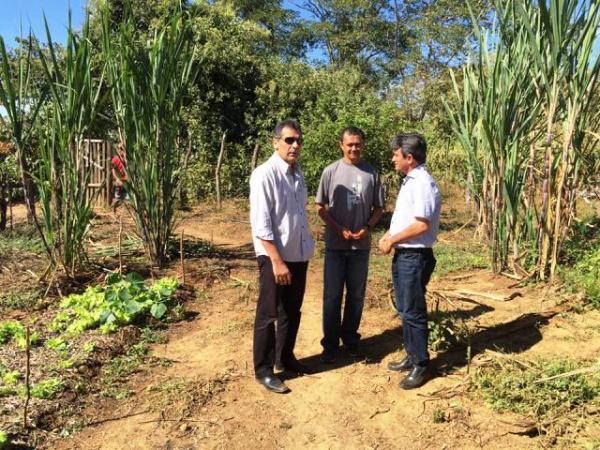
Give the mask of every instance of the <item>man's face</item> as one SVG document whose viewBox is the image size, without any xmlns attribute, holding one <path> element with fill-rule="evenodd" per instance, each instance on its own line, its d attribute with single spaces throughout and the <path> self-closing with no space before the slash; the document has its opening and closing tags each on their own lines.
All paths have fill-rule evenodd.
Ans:
<svg viewBox="0 0 600 450">
<path fill-rule="evenodd" d="M 395 170 L 405 175 L 409 172 L 414 161 L 413 155 L 409 154 L 405 157 L 402 152 L 400 148 L 394 150 L 392 160 Z"/>
<path fill-rule="evenodd" d="M 364 147 L 363 141 L 360 135 L 356 135 L 346 133 L 342 136 L 342 140 L 340 143 L 340 147 L 343 153 L 343 159 L 352 164 L 357 164 L 361 159 L 362 152 Z"/>
<path fill-rule="evenodd" d="M 298 159 L 300 155 L 302 143 L 302 139 L 301 134 L 292 128 L 284 127 L 279 138 L 275 137 L 273 143 L 275 150 L 283 160 L 290 164 L 294 164 Z"/>
</svg>

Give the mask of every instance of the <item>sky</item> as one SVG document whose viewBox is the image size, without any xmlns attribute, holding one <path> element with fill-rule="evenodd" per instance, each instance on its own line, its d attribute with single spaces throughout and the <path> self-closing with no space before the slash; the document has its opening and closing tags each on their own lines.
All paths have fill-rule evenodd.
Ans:
<svg viewBox="0 0 600 450">
<path fill-rule="evenodd" d="M 60 43 L 66 43 L 66 30 L 68 22 L 68 12 L 70 6 L 72 13 L 72 23 L 76 29 L 80 28 L 84 21 L 86 0 L 0 0 L 0 33 L 8 47 L 13 47 L 15 43 L 15 38 L 21 35 L 21 27 L 23 36 L 28 35 L 30 28 L 40 41 L 46 42 L 46 36 L 43 18 L 46 14 L 53 40 Z"/>
</svg>

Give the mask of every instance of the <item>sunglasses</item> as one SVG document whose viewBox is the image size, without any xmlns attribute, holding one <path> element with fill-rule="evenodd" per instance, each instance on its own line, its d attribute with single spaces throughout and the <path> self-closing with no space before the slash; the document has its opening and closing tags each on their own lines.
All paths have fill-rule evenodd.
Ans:
<svg viewBox="0 0 600 450">
<path fill-rule="evenodd" d="M 297 142 L 299 146 L 303 144 L 303 140 L 301 137 L 295 138 L 297 137 L 287 137 L 283 139 L 286 144 L 291 145 Z"/>
</svg>

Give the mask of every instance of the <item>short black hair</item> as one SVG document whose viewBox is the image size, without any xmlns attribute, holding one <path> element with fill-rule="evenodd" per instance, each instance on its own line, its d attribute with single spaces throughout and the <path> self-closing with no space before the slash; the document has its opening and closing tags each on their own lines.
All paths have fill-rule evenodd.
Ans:
<svg viewBox="0 0 600 450">
<path fill-rule="evenodd" d="M 390 144 L 392 151 L 401 150 L 402 154 L 405 158 L 410 154 L 413 155 L 414 160 L 419 164 L 423 164 L 426 162 L 427 148 L 427 144 L 425 138 L 421 135 L 417 133 L 405 133 L 396 135 L 391 141 Z"/>
<path fill-rule="evenodd" d="M 359 136 L 361 137 L 361 141 L 364 143 L 365 139 L 365 135 L 363 131 L 359 128 L 354 126 L 346 126 L 341 132 L 339 138 L 340 138 L 340 142 L 343 142 L 344 135 Z"/>
<path fill-rule="evenodd" d="M 274 132 L 274 138 L 280 138 L 283 128 L 290 128 L 302 135 L 302 131 L 300 125 L 298 121 L 293 119 L 287 119 L 277 123 Z"/>
</svg>

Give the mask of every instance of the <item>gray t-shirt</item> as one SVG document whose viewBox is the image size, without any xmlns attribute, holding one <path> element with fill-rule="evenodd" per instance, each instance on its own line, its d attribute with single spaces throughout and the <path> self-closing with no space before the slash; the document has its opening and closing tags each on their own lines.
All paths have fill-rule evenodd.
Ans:
<svg viewBox="0 0 600 450">
<path fill-rule="evenodd" d="M 361 160 L 357 165 L 353 165 L 341 159 L 324 168 L 316 196 L 316 203 L 326 206 L 331 217 L 341 226 L 347 228 L 353 232 L 359 231 L 367 222 L 374 207 L 384 207 L 384 194 L 379 175 L 371 165 Z M 370 232 L 367 238 L 359 240 L 346 241 L 327 225 L 325 235 L 325 244 L 328 249 L 343 250 L 370 249 Z"/>
</svg>

